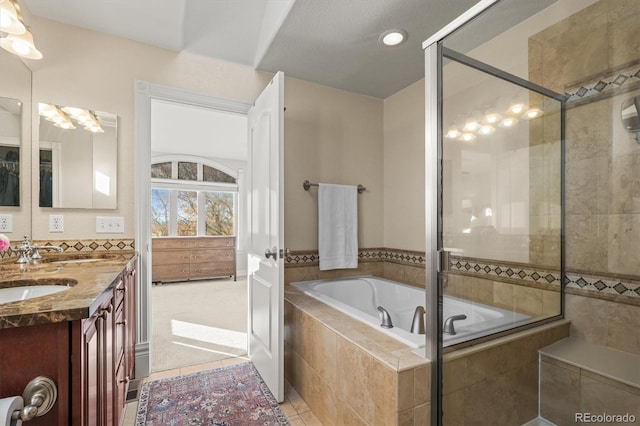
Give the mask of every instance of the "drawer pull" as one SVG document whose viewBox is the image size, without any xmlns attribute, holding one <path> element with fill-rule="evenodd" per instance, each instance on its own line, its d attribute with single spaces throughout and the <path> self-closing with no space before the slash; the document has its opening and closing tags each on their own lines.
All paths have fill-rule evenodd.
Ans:
<svg viewBox="0 0 640 426">
<path fill-rule="evenodd" d="M 128 321 L 124 320 L 122 321 L 116 322 L 116 325 L 125 325 L 126 327 L 127 322 Z"/>
<path fill-rule="evenodd" d="M 130 381 L 130 379 L 127 375 L 124 379 L 120 380 L 119 379 L 119 383 L 129 383 Z"/>
</svg>

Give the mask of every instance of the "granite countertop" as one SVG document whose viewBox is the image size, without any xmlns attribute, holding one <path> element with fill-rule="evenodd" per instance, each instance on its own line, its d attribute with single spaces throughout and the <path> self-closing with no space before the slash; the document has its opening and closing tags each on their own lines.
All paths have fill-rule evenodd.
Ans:
<svg viewBox="0 0 640 426">
<path fill-rule="evenodd" d="M 75 320 L 87 318 L 93 314 L 108 294 L 107 291 L 126 267 L 132 266 L 138 255 L 132 251 L 114 253 L 79 253 L 73 254 L 61 253 L 43 254 L 43 260 L 36 264 L 23 265 L 15 263 L 15 258 L 0 263 L 0 288 L 22 286 L 26 280 L 37 281 L 38 285 L 59 284 L 67 279 L 72 287 L 54 294 L 14 302 L 0 303 L 0 329 Z M 74 261 L 79 263 L 63 263 L 66 261 Z"/>
</svg>

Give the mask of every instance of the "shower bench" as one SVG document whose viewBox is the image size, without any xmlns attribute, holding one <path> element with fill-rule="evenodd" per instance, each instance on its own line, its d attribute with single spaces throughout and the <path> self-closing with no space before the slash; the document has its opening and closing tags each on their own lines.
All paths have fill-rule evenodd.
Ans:
<svg viewBox="0 0 640 426">
<path fill-rule="evenodd" d="M 540 359 L 540 416 L 556 424 L 571 424 L 590 421 L 584 416 L 598 416 L 602 415 L 617 416 L 634 416 L 637 422 L 640 418 L 640 356 L 605 346 L 593 344 L 579 339 L 569 337 L 548 346 L 539 349 Z M 622 423 L 622 419 L 611 418 L 609 422 Z"/>
</svg>

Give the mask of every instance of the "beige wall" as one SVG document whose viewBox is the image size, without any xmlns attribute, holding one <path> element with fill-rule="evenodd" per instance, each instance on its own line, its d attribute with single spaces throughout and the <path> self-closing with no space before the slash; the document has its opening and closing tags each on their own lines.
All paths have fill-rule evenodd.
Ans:
<svg viewBox="0 0 640 426">
<path fill-rule="evenodd" d="M 379 247 L 383 242 L 383 178 L 382 174 L 383 128 L 383 104 L 382 100 L 311 83 L 288 77 L 285 84 L 285 168 L 284 172 L 285 208 L 285 244 L 292 250 L 304 250 L 317 249 L 317 188 L 313 187 L 307 192 L 302 187 L 303 181 L 345 184 L 362 184 L 368 189 L 358 196 L 358 241 L 360 247 Z"/>
<path fill-rule="evenodd" d="M 44 55 L 42 60 L 28 62 L 33 71 L 33 99 L 35 106 L 40 101 L 83 107 L 116 113 L 118 117 L 118 130 L 119 142 L 118 209 L 112 210 L 40 209 L 37 204 L 37 198 L 33 200 L 33 214 L 32 235 L 34 239 L 113 238 L 130 238 L 134 236 L 135 144 L 134 83 L 137 79 L 247 102 L 253 101 L 272 76 L 268 73 L 255 72 L 251 68 L 210 59 L 186 53 L 179 53 L 38 18 L 32 18 L 30 22 L 37 45 Z M 125 234 L 95 234 L 95 218 L 99 215 L 116 215 L 125 217 Z M 61 234 L 48 233 L 48 217 L 51 213 L 64 215 L 65 232 Z M 38 122 L 37 107 L 33 119 L 33 136 L 37 138 Z M 34 186 L 32 193 L 36 196 L 38 188 Z"/>
<path fill-rule="evenodd" d="M 384 100 L 384 162 L 383 166 L 384 184 L 384 247 L 408 250 L 425 251 L 425 245 L 425 133 L 425 119 L 424 78 Z"/>
<path fill-rule="evenodd" d="M 43 60 L 30 62 L 33 72 L 33 100 L 84 107 L 112 112 L 118 114 L 119 158 L 118 209 L 94 211 L 70 209 L 51 210 L 39 208 L 35 199 L 33 203 L 33 239 L 125 238 L 134 236 L 135 121 L 134 112 L 134 81 L 142 80 L 246 102 L 252 102 L 271 77 L 270 73 L 257 72 L 247 67 L 184 53 L 177 53 L 136 42 L 61 24 L 44 19 L 32 18 L 34 35 L 44 56 Z M 359 196 L 359 244 L 364 247 L 380 246 L 383 242 L 382 183 L 382 139 L 383 104 L 381 100 L 323 86 L 288 77 L 285 84 L 285 145 L 286 246 L 295 249 L 313 249 L 317 247 L 317 188 L 307 192 L 302 189 L 303 180 L 365 185 L 368 191 Z M 125 217 L 125 234 L 94 234 L 96 215 L 116 215 Z M 48 233 L 48 215 L 52 213 L 65 215 L 65 232 L 61 234 Z M 33 114 L 34 139 L 37 138 L 37 113 Z M 35 183 L 32 193 L 37 194 Z"/>
<path fill-rule="evenodd" d="M 134 81 L 141 80 L 202 92 L 210 95 L 248 102 L 252 102 L 272 76 L 268 73 L 255 72 L 251 68 L 184 53 L 179 53 L 42 19 L 33 19 L 33 31 L 45 58 L 36 63 L 32 61 L 34 102 L 52 102 L 113 112 L 118 115 L 119 151 L 118 209 L 114 210 L 90 211 L 61 209 L 52 212 L 65 215 L 65 232 L 61 235 L 48 233 L 48 215 L 53 211 L 39 208 L 34 201 L 33 237 L 37 239 L 101 238 L 114 237 L 134 237 L 134 188 L 135 152 Z M 303 180 L 366 185 L 367 191 L 359 197 L 359 244 L 364 247 L 382 246 L 383 213 L 382 142 L 383 100 L 335 89 L 292 78 L 286 78 L 285 89 L 285 164 L 286 235 L 287 246 L 293 249 L 313 249 L 317 247 L 317 188 L 307 192 L 302 189 Z M 96 215 L 117 215 L 125 217 L 125 235 L 94 234 Z M 34 114 L 34 124 L 38 117 Z"/>
</svg>

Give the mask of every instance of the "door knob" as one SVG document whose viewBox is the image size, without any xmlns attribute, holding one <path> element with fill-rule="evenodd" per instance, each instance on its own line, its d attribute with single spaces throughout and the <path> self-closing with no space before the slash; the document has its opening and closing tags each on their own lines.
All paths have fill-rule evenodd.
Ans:
<svg viewBox="0 0 640 426">
<path fill-rule="evenodd" d="M 269 259 L 269 257 L 273 257 L 274 260 L 277 260 L 278 250 L 277 252 L 277 247 L 274 246 L 270 251 L 270 249 L 266 249 L 265 251 L 265 255 L 266 259 Z"/>
</svg>

